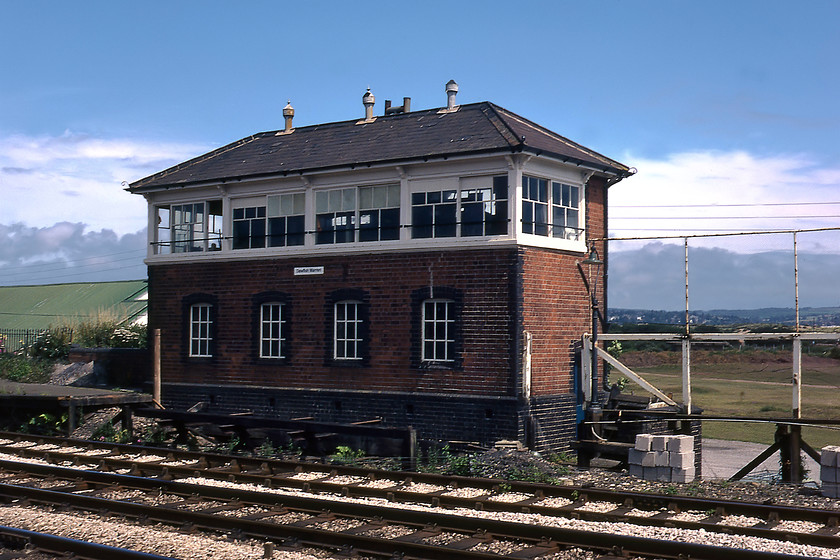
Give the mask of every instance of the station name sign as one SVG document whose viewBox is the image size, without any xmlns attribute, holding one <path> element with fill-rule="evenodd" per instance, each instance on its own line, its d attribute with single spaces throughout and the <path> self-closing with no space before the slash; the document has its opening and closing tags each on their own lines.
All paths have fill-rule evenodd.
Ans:
<svg viewBox="0 0 840 560">
<path fill-rule="evenodd" d="M 310 267 L 294 267 L 294 276 L 322 275 L 324 274 L 324 266 L 314 266 Z"/>
</svg>

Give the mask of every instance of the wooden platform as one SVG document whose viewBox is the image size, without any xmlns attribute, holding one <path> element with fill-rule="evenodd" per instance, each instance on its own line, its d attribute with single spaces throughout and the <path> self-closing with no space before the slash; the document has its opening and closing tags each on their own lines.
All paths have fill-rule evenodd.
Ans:
<svg viewBox="0 0 840 560">
<path fill-rule="evenodd" d="M 0 405 L 3 415 L 13 415 L 16 411 L 23 410 L 31 411 L 38 410 L 45 412 L 66 410 L 68 417 L 68 435 L 78 427 L 79 413 L 83 408 L 85 413 L 104 408 L 122 407 L 124 427 L 130 428 L 134 407 L 150 405 L 153 401 L 152 396 L 148 394 L 126 391 L 117 391 L 95 388 L 45 384 L 16 383 L 0 379 Z"/>
</svg>

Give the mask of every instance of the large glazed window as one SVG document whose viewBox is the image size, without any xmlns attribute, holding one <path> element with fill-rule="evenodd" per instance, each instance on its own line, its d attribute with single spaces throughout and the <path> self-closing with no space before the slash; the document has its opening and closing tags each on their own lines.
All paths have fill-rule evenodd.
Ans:
<svg viewBox="0 0 840 560">
<path fill-rule="evenodd" d="M 302 192 L 292 194 L 267 196 L 268 237 L 268 247 L 297 246 L 304 244 L 305 228 L 305 196 Z"/>
<path fill-rule="evenodd" d="M 522 180 L 522 231 L 525 233 L 562 239 L 579 240 L 583 234 L 583 230 L 580 226 L 580 187 L 563 183 L 540 178 L 523 175 Z"/>
<path fill-rule="evenodd" d="M 213 329 L 212 305 L 208 303 L 197 303 L 191 305 L 189 309 L 189 357 L 212 357 Z"/>
<path fill-rule="evenodd" d="M 452 237 L 456 236 L 458 199 L 456 190 L 444 190 L 440 191 L 433 191 L 413 193 L 411 198 L 412 202 L 412 238 L 431 238 Z"/>
<path fill-rule="evenodd" d="M 460 190 L 461 236 L 504 235 L 508 233 L 508 188 L 506 176 L 497 176 L 492 179 L 492 187 L 465 189 Z"/>
<path fill-rule="evenodd" d="M 221 250 L 222 233 L 222 203 L 218 200 L 213 201 L 197 202 L 157 207 L 157 237 L 155 245 L 157 254 Z"/>
<path fill-rule="evenodd" d="M 369 241 L 398 240 L 400 236 L 400 185 L 389 185 L 387 186 L 378 186 L 360 187 L 358 192 L 359 196 L 359 241 L 365 242 Z"/>
<path fill-rule="evenodd" d="M 355 241 L 356 217 L 356 188 L 347 188 L 316 192 L 316 244 L 323 244 L 347 243 Z"/>
<path fill-rule="evenodd" d="M 233 233 L 232 248 L 237 249 L 258 248 L 265 247 L 266 225 L 266 206 L 252 206 L 233 209 Z"/>
<path fill-rule="evenodd" d="M 579 187 L 567 184 L 556 182 L 552 182 L 552 237 L 577 240 L 581 238 L 582 230 L 579 226 Z"/>
<path fill-rule="evenodd" d="M 508 190 L 507 175 L 493 177 L 473 177 L 462 180 L 461 188 L 457 190 L 453 189 L 412 193 L 412 239 L 455 237 L 470 237 L 508 234 Z"/>
</svg>

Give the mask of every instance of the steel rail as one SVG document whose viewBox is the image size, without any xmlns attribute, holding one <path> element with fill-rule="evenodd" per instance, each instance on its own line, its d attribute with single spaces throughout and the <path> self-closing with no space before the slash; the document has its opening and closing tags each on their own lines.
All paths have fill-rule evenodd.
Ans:
<svg viewBox="0 0 840 560">
<path fill-rule="evenodd" d="M 386 499 L 391 502 L 419 503 L 435 507 L 477 509 L 500 512 L 529 513 L 576 518 L 587 521 L 624 522 L 655 527 L 665 522 L 677 528 L 741 534 L 774 540 L 795 540 L 804 544 L 832 547 L 840 547 L 840 537 L 834 535 L 840 513 L 832 510 L 717 500 L 693 497 L 669 496 L 631 492 L 617 492 L 592 488 L 566 487 L 417 473 L 399 473 L 349 467 L 342 468 L 280 461 L 281 467 L 295 466 L 296 471 L 274 472 L 275 463 L 263 460 L 213 455 L 191 453 L 185 457 L 198 458 L 198 465 L 176 466 L 97 456 L 90 457 L 17 447 L 0 446 L 0 450 L 7 450 L 24 455 L 33 455 L 49 461 L 72 461 L 78 464 L 98 464 L 102 470 L 130 469 L 132 474 L 166 478 L 183 477 L 199 477 L 314 492 L 339 493 L 345 497 Z M 441 492 L 423 493 L 401 489 L 396 486 L 419 481 L 445 486 L 470 486 L 497 493 L 503 484 L 509 491 L 531 494 L 535 498 L 513 503 L 493 500 L 491 496 L 468 498 L 445 495 Z M 296 480 L 286 475 L 311 466 L 317 471 L 323 470 L 325 477 L 341 473 L 370 479 L 383 478 L 395 481 L 395 487 L 381 489 L 349 484 L 338 484 L 324 480 Z M 635 508 L 653 510 L 668 510 L 674 513 L 691 510 L 710 512 L 706 519 L 693 521 L 628 516 L 627 512 Z M 824 525 L 822 533 L 801 533 L 772 529 L 781 520 L 808 521 Z M 737 527 L 722 524 L 721 519 L 728 515 L 741 515 L 765 520 L 763 526 Z M 604 501 L 619 504 L 612 512 L 593 512 L 580 509 L 587 501 Z M 547 497 L 560 497 L 571 500 L 571 504 L 560 507 L 542 506 L 536 503 Z M 121 451 L 138 453 L 137 447 L 121 446 Z M 253 472 L 242 472 L 243 466 L 253 468 Z M 163 456 L 165 449 L 154 449 L 159 456 Z M 171 461 L 175 456 L 169 452 L 166 462 Z"/>
<path fill-rule="evenodd" d="M 147 553 L 63 537 L 51 534 L 32 531 L 5 526 L 0 526 L 0 542 L 13 545 L 22 548 L 28 545 L 40 551 L 65 557 L 71 553 L 73 558 L 92 560 L 177 560 L 176 558 Z"/>
<path fill-rule="evenodd" d="M 393 556 L 394 552 L 416 558 L 478 559 L 505 556 L 461 549 L 459 543 L 442 547 L 400 539 L 384 539 L 345 532 L 325 532 L 314 528 L 263 522 L 245 517 L 236 517 L 110 500 L 87 495 L 73 494 L 71 490 L 90 490 L 90 484 L 112 487 L 157 490 L 186 497 L 197 496 L 230 502 L 237 506 L 244 504 L 282 508 L 266 515 L 280 515 L 285 508 L 317 514 L 327 508 L 332 514 L 365 519 L 383 519 L 412 527 L 421 534 L 431 526 L 449 532 L 478 536 L 478 540 L 467 536 L 465 540 L 471 545 L 484 540 L 504 538 L 528 543 L 535 553 L 543 554 L 546 550 L 574 547 L 660 558 L 716 559 L 724 557 L 740 560 L 792 560 L 801 556 L 726 548 L 708 545 L 593 532 L 530 524 L 345 502 L 327 502 L 314 498 L 271 494 L 227 488 L 214 487 L 41 465 L 26 464 L 36 474 L 64 472 L 62 478 L 79 479 L 76 484 L 62 490 L 0 484 L 0 495 L 9 500 L 22 500 L 53 505 L 62 504 L 89 511 L 115 513 L 144 520 L 151 519 L 177 525 L 230 532 L 284 543 L 291 539 L 310 544 L 348 547 L 357 552 Z M 533 557 L 526 549 L 510 557 Z"/>
</svg>

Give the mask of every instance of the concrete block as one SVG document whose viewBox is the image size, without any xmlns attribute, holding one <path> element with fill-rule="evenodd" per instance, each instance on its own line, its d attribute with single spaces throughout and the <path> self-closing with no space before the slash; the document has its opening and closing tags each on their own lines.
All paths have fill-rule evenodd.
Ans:
<svg viewBox="0 0 840 560">
<path fill-rule="evenodd" d="M 669 466 L 669 459 L 670 453 L 666 451 L 653 451 L 654 456 L 655 466 L 660 467 L 664 467 Z"/>
<path fill-rule="evenodd" d="M 822 495 L 826 497 L 833 498 L 840 498 L 840 483 L 822 483 Z"/>
<path fill-rule="evenodd" d="M 645 467 L 655 467 L 655 452 L 643 452 L 636 450 L 630 450 L 630 454 L 628 456 L 628 462 L 639 465 Z M 632 460 L 631 457 L 631 453 L 632 455 Z"/>
<path fill-rule="evenodd" d="M 687 435 L 670 436 L 667 442 L 667 451 L 674 453 L 686 453 L 694 450 L 694 437 Z"/>
<path fill-rule="evenodd" d="M 656 480 L 660 482 L 671 482 L 672 480 L 671 475 L 673 470 L 669 467 L 665 466 L 663 467 L 656 467 Z"/>
<path fill-rule="evenodd" d="M 638 464 L 632 464 L 632 463 L 628 465 L 629 475 L 637 478 L 644 479 L 644 467 Z"/>
<path fill-rule="evenodd" d="M 635 444 L 635 449 L 641 451 L 651 451 L 651 444 L 653 436 L 649 434 L 637 434 Z"/>
<path fill-rule="evenodd" d="M 669 455 L 669 466 L 673 468 L 678 468 L 682 469 L 690 467 L 694 468 L 695 460 L 695 455 L 693 451 L 692 452 L 680 453 L 671 452 Z"/>
<path fill-rule="evenodd" d="M 820 465 L 826 467 L 836 467 L 840 462 L 840 447 L 836 446 L 826 446 L 821 449 L 821 454 Z"/>
<path fill-rule="evenodd" d="M 831 467 L 821 466 L 820 473 L 820 478 L 821 482 L 826 483 L 836 483 L 840 482 L 840 468 L 836 467 Z"/>
<path fill-rule="evenodd" d="M 653 481 L 657 480 L 658 468 L 656 467 L 643 467 L 643 479 L 646 480 Z"/>
<path fill-rule="evenodd" d="M 628 451 L 628 465 L 637 465 L 641 466 L 643 464 L 643 460 L 647 452 L 633 448 Z"/>
<path fill-rule="evenodd" d="M 667 436 L 658 435 L 656 436 L 652 436 L 651 449 L 653 451 L 666 451 L 667 447 Z"/>
<path fill-rule="evenodd" d="M 695 479 L 696 473 L 694 466 L 687 468 L 673 468 L 671 471 L 671 481 L 678 483 L 686 483 L 691 482 Z"/>
</svg>

